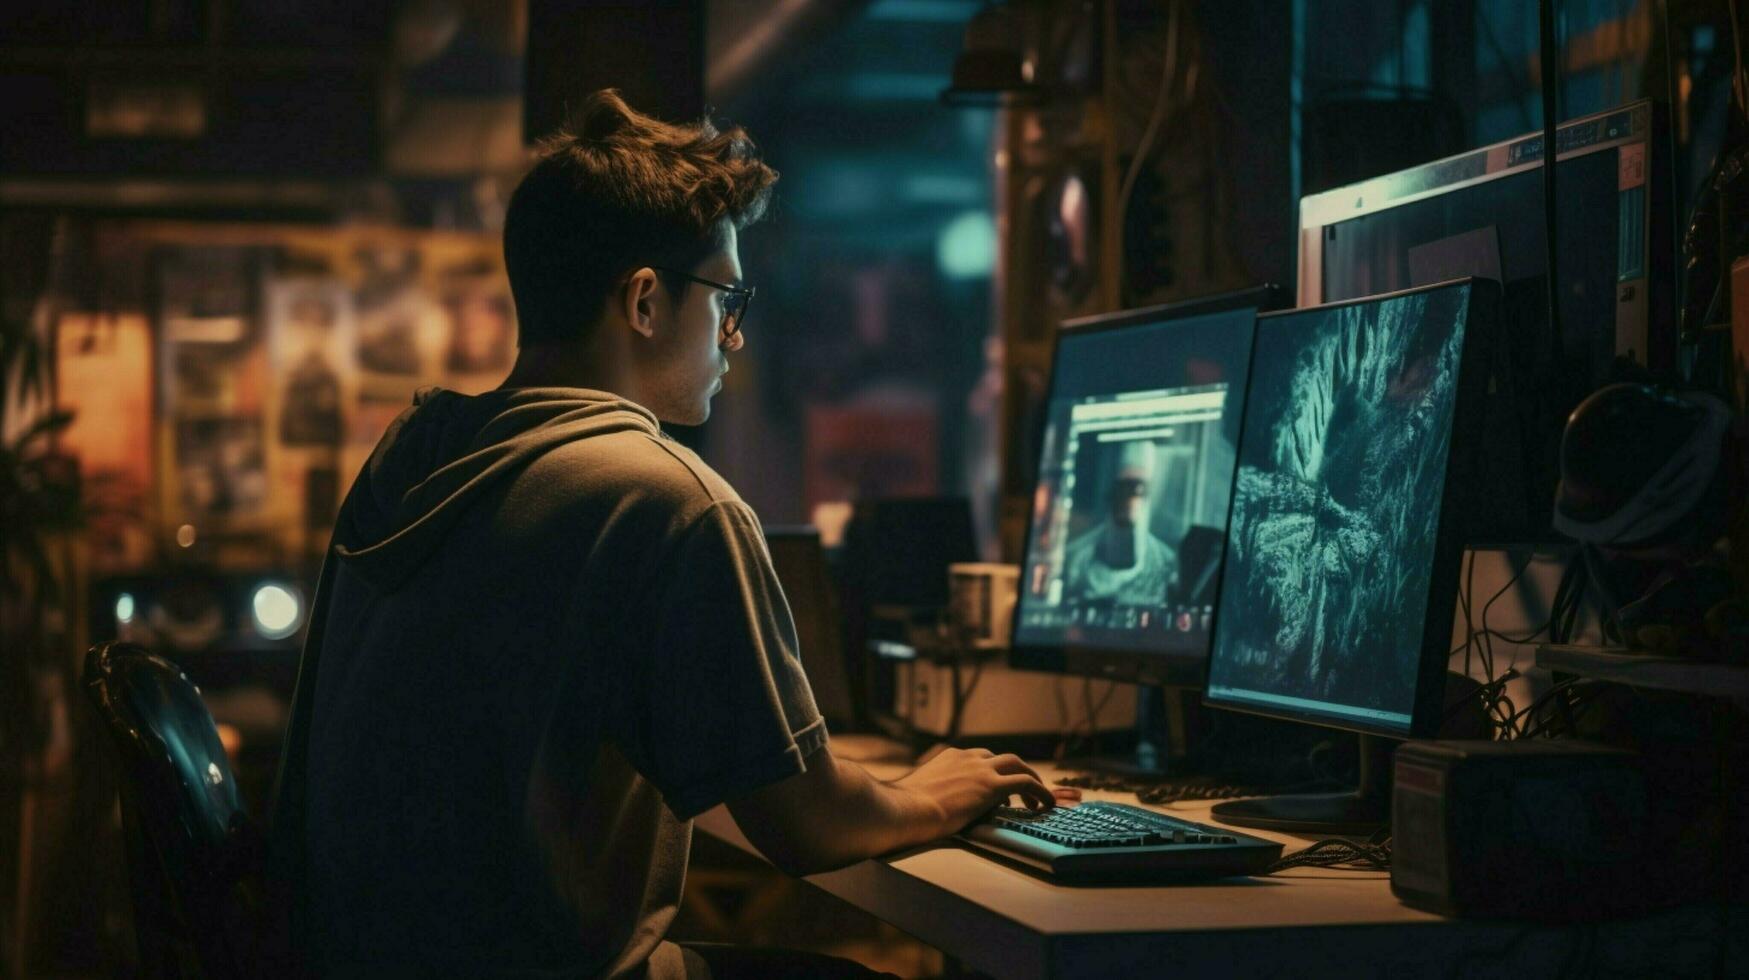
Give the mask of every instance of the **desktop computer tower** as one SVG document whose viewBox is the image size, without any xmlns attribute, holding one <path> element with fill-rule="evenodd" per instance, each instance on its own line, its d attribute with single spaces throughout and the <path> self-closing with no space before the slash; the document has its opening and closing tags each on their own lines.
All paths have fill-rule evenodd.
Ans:
<svg viewBox="0 0 1749 980">
<path fill-rule="evenodd" d="M 1511 741 L 1411 741 L 1397 749 L 1394 760 L 1392 892 L 1407 904 L 1444 915 L 1572 921 L 1624 915 L 1648 910 L 1661 904 L 1646 862 L 1659 860 L 1647 782 L 1633 753 L 1587 742 L 1536 739 Z"/>
</svg>

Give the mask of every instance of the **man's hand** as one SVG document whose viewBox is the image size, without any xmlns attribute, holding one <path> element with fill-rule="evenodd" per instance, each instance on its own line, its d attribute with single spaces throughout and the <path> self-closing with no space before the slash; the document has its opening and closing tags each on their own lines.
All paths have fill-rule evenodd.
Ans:
<svg viewBox="0 0 1749 980">
<path fill-rule="evenodd" d="M 1015 754 L 997 755 L 986 749 L 947 748 L 928 758 L 915 770 L 889 784 L 913 795 L 935 819 L 929 837 L 946 836 L 957 832 L 992 808 L 1018 795 L 1029 809 L 1042 809 L 1054 806 L 1056 798 L 1037 773 Z"/>
<path fill-rule="evenodd" d="M 985 749 L 942 749 L 928 757 L 912 773 L 891 782 L 877 782 L 860 765 L 836 759 L 828 744 L 808 758 L 806 771 L 727 802 L 732 815 L 749 840 L 779 868 L 791 874 L 804 875 L 845 865 L 864 858 L 921 844 L 955 833 L 993 807 L 1018 794 L 1029 807 L 1049 807 L 1054 801 L 1069 802 L 1081 798 L 1078 790 L 1046 787 L 1037 774 L 1015 755 L 997 755 Z"/>
</svg>

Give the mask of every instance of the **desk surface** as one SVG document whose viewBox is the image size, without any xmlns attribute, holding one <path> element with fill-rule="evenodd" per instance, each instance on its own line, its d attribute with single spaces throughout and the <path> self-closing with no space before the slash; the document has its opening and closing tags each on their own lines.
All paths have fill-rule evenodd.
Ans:
<svg viewBox="0 0 1749 980">
<path fill-rule="evenodd" d="M 1677 931 L 1708 931 L 1718 913 L 1678 910 L 1700 924 L 1663 923 L 1667 916 L 1610 925 L 1607 933 L 1514 923 L 1462 922 L 1411 909 L 1394 899 L 1385 873 L 1295 869 L 1265 878 L 1233 879 L 1191 886 L 1068 886 L 951 843 L 940 843 L 809 877 L 807 881 L 997 978 L 1026 978 L 1291 971 L 1297 975 L 1452 975 L 1453 965 L 1475 956 L 1474 973 L 1525 969 L 1559 973 L 1573 956 L 1608 945 L 1613 967 L 1645 956 L 1647 965 L 1670 970 L 1672 952 L 1659 938 Z M 724 807 L 698 817 L 698 829 L 756 854 Z M 1179 817 L 1213 824 L 1207 801 L 1152 807 Z M 1289 854 L 1312 839 L 1245 828 L 1245 832 L 1287 843 Z M 1136 803 L 1131 794 L 1087 791 L 1086 798 Z M 881 779 L 903 774 L 903 766 L 865 764 Z M 1713 961 L 1715 945 L 1693 951 L 1699 968 Z M 1731 914 L 1739 932 L 1749 915 Z M 1048 781 L 1057 774 L 1047 766 L 1039 766 Z M 1367 966 L 1356 960 L 1363 949 Z"/>
</svg>

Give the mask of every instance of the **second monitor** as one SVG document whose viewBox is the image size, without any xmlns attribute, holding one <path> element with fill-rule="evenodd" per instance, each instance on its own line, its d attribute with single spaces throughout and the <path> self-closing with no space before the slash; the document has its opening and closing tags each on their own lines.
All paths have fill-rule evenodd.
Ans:
<svg viewBox="0 0 1749 980">
<path fill-rule="evenodd" d="M 1470 280 L 1265 317 L 1258 324 L 1243 426 L 1206 694 L 1209 704 L 1392 739 L 1434 736 L 1443 715 L 1443 684 L 1453 630 L 1462 547 L 1501 482 L 1490 477 L 1500 425 L 1490 425 L 1491 406 L 1508 396 L 1494 329 L 1497 286 Z M 1214 808 L 1218 819 L 1239 825 L 1338 833 L 1365 833 L 1386 820 L 1389 741 L 1363 740 L 1358 792 L 1236 800 Z"/>
</svg>

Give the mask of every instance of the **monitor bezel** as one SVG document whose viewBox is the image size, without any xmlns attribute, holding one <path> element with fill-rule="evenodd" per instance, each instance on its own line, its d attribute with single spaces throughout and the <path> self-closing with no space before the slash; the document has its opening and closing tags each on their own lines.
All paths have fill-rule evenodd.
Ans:
<svg viewBox="0 0 1749 980">
<path fill-rule="evenodd" d="M 1078 643 L 1024 643 L 1020 641 L 1021 603 L 1018 594 L 1011 616 L 1008 666 L 1018 669 L 1196 690 L 1205 680 L 1207 654 L 1154 653 Z M 1172 321 L 1251 310 L 1254 317 L 1285 306 L 1288 294 L 1279 284 L 1267 283 L 1249 288 L 1171 303 L 1065 320 L 1053 336 L 1049 376 L 1044 391 L 1047 412 L 1058 377 L 1058 357 L 1063 339 Z M 1035 514 L 1029 498 L 1019 559 L 1023 579 L 1033 539 Z M 1040 426 L 1028 450 L 1040 467 L 1045 426 Z M 1247 367 L 1253 353 L 1247 351 Z"/>
<path fill-rule="evenodd" d="M 1289 297 L 1285 288 L 1275 283 L 1264 283 L 1252 287 L 1162 304 L 1066 319 L 1062 321 L 1054 337 L 1051 381 L 1055 378 L 1055 354 L 1065 333 L 1079 334 L 1098 330 L 1158 322 L 1162 319 L 1182 319 L 1252 307 L 1260 314 L 1288 309 Z"/>
<path fill-rule="evenodd" d="M 1485 430 L 1490 379 L 1502 368 L 1496 332 L 1500 285 L 1492 280 L 1468 277 L 1382 294 L 1261 315 L 1258 320 L 1283 318 L 1365 303 L 1377 303 L 1415 294 L 1462 287 L 1470 289 L 1456 397 L 1452 408 L 1452 428 L 1429 584 L 1414 702 L 1407 729 L 1367 724 L 1356 719 L 1272 709 L 1250 702 L 1228 701 L 1210 694 L 1209 682 L 1221 623 L 1221 604 L 1226 582 L 1224 567 L 1216 588 L 1208 657 L 1204 661 L 1203 703 L 1210 707 L 1355 733 L 1399 739 L 1433 737 L 1444 715 L 1444 676 L 1449 666 L 1451 641 L 1456 621 L 1462 559 L 1470 529 L 1475 526 L 1488 497 L 1475 487 L 1484 470 L 1482 457 L 1487 451 Z M 1248 389 L 1235 460 L 1233 493 L 1236 489 L 1250 405 Z M 1254 335 L 1247 378 L 1254 369 L 1258 346 Z"/>
<path fill-rule="evenodd" d="M 1323 305 L 1323 234 L 1328 227 L 1541 168 L 1545 153 L 1513 161 L 1513 148 L 1542 140 L 1542 131 L 1538 130 L 1359 182 L 1303 196 L 1299 202 L 1299 239 L 1297 308 Z M 1614 139 L 1600 140 L 1557 152 L 1557 163 L 1637 143 L 1651 146 L 1656 130 L 1652 101 L 1639 100 L 1560 123 L 1556 133 L 1563 134 L 1617 115 L 1628 114 L 1632 124 L 1627 134 Z M 1472 159 L 1482 167 L 1481 172 L 1439 182 Z M 1415 189 L 1393 192 L 1398 185 L 1409 185 Z M 1655 176 L 1647 175 L 1648 187 Z"/>
<path fill-rule="evenodd" d="M 1670 369 L 1674 355 L 1672 324 L 1662 319 L 1673 313 L 1673 270 L 1668 261 L 1675 233 L 1662 217 L 1673 190 L 1666 172 L 1670 166 L 1665 144 L 1669 123 L 1656 101 L 1640 99 L 1561 122 L 1557 128 L 1557 163 L 1637 144 L 1644 147 L 1646 193 L 1641 218 L 1645 226 L 1643 275 L 1620 283 L 1617 292 L 1615 323 L 1611 325 L 1618 355 L 1633 350 L 1640 362 L 1658 372 Z M 1359 182 L 1302 196 L 1298 202 L 1296 307 L 1305 308 L 1324 304 L 1325 240 L 1328 228 L 1541 168 L 1546 155 L 1541 150 L 1542 132 L 1538 130 Z M 1566 134 L 1620 115 L 1629 117 L 1628 133 L 1614 138 L 1602 138 L 1563 150 Z M 1539 147 L 1535 156 L 1514 153 L 1532 143 Z M 1464 166 L 1473 163 L 1480 172 L 1464 173 Z"/>
</svg>

